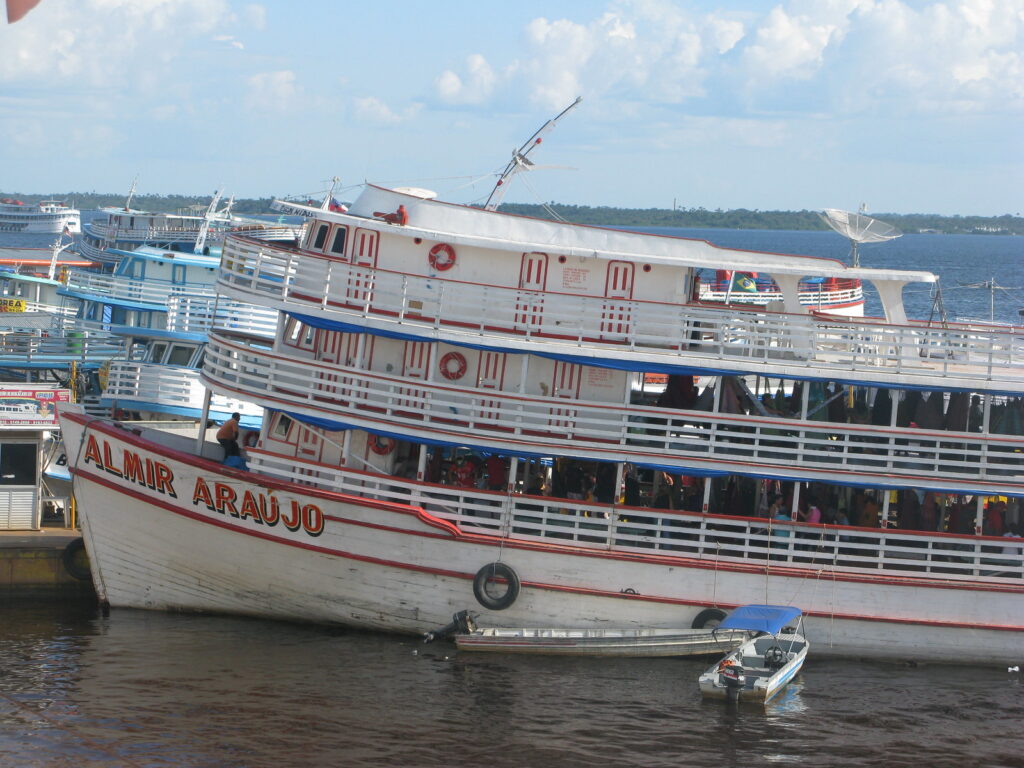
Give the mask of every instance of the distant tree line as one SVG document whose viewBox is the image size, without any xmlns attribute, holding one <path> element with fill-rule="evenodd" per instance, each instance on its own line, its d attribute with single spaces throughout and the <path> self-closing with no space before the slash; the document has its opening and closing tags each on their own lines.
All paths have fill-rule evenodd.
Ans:
<svg viewBox="0 0 1024 768">
<path fill-rule="evenodd" d="M 614 227 L 667 227 L 789 230 L 828 230 L 816 211 L 769 211 L 742 209 L 731 210 L 695 208 L 661 209 L 657 208 L 635 209 L 550 203 L 549 207 L 567 221 L 583 224 Z M 970 233 L 1024 235 L 1024 218 L 1007 214 L 995 217 L 971 216 L 944 216 L 936 214 L 906 214 L 872 213 L 871 215 L 895 226 L 905 233 L 936 232 L 951 234 Z M 0 192 L 0 198 L 14 198 L 29 203 L 52 199 L 65 200 L 82 210 L 123 206 L 127 195 L 73 192 L 43 195 Z M 146 194 L 133 196 L 132 208 L 156 212 L 204 211 L 212 197 Z M 252 214 L 271 213 L 272 198 L 239 198 L 234 201 L 232 212 Z M 540 218 L 554 218 L 543 205 L 505 203 L 500 209 L 505 212 Z"/>
<path fill-rule="evenodd" d="M 789 230 L 829 230 L 816 211 L 768 211 L 741 209 L 725 210 L 709 210 L 702 208 L 656 209 L 633 209 L 581 206 L 550 203 L 549 207 L 564 219 L 575 223 L 616 227 L 667 227 Z M 936 214 L 909 214 L 871 213 L 872 216 L 895 226 L 905 233 L 915 233 L 933 231 L 952 234 L 971 233 L 994 234 L 1024 234 L 1024 218 L 1007 214 L 996 217 L 970 216 L 944 216 Z M 500 208 L 505 212 L 541 218 L 553 218 L 544 206 L 532 204 L 505 204 Z"/>
</svg>

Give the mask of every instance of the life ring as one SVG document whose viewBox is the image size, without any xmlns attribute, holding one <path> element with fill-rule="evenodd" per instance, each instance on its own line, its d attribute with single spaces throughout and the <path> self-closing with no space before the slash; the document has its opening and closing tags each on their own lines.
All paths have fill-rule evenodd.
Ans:
<svg viewBox="0 0 1024 768">
<path fill-rule="evenodd" d="M 429 252 L 428 259 L 431 267 L 438 271 L 445 271 L 453 267 L 456 261 L 456 256 L 454 248 L 450 245 L 445 243 L 438 243 L 431 248 Z"/>
<path fill-rule="evenodd" d="M 259 431 L 255 430 L 249 430 L 245 435 L 243 439 L 243 444 L 247 447 L 253 447 L 257 444 L 259 437 Z"/>
<path fill-rule="evenodd" d="M 452 380 L 461 379 L 465 374 L 467 370 L 467 362 L 465 356 L 458 352 L 454 351 L 447 353 L 441 357 L 439 364 L 440 372 L 445 379 Z"/>
<path fill-rule="evenodd" d="M 66 571 L 74 578 L 81 581 L 86 581 L 91 580 L 91 573 L 89 563 L 88 556 L 85 550 L 84 543 L 82 538 L 78 538 L 71 541 L 65 548 L 62 553 L 62 562 Z"/>
<path fill-rule="evenodd" d="M 716 628 L 726 616 L 725 612 L 716 608 L 709 608 L 700 612 L 694 620 L 691 626 L 695 629 Z"/>
<path fill-rule="evenodd" d="M 519 577 L 511 567 L 501 562 L 495 562 L 483 566 L 474 577 L 473 586 L 474 595 L 479 603 L 485 608 L 496 611 L 508 608 L 515 602 L 520 592 L 521 584 Z M 492 585 L 503 583 L 507 586 L 503 594 L 497 595 L 491 594 Z"/>
<path fill-rule="evenodd" d="M 368 441 L 368 447 L 374 453 L 380 455 L 388 455 L 394 451 L 397 444 L 395 440 L 391 438 L 370 434 Z"/>
</svg>

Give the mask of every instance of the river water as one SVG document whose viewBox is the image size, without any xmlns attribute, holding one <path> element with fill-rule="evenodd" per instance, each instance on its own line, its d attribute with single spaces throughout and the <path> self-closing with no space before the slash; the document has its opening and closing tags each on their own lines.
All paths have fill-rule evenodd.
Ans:
<svg viewBox="0 0 1024 768">
<path fill-rule="evenodd" d="M 0 604 L 0 766 L 52 767 L 149 766 L 225 767 L 300 766 L 714 766 L 927 766 L 931 768 L 1024 766 L 1024 690 L 1020 674 L 1002 667 L 902 666 L 815 658 L 813 648 L 801 677 L 765 709 L 702 703 L 695 680 L 707 662 L 683 659 L 611 660 L 459 653 L 447 642 L 424 646 L 417 639 L 238 618 L 159 614 L 116 609 L 105 619 L 90 605 Z M 940 274 L 949 316 L 988 317 L 989 293 L 959 285 L 994 278 L 1008 289 L 997 292 L 996 320 L 1014 321 L 1024 301 L 1024 237 L 914 235 L 862 250 L 862 265 L 932 270 Z M 843 258 L 848 249 L 831 233 L 710 230 L 678 230 L 682 236 L 707 238 L 721 245 Z M 928 317 L 930 293 L 909 287 L 906 296 L 911 316 Z M 1 240 L 0 245 L 44 246 L 52 237 L 26 236 Z"/>
<path fill-rule="evenodd" d="M 576 659 L 461 653 L 448 643 L 423 644 L 411 638 L 253 620 L 115 610 L 105 619 L 89 607 L 49 606 L 4 607 L 0 641 L 0 766 L 493 766 L 776 766 L 1024 766 L 1024 688 L 1019 675 L 1002 668 L 914 667 L 815 659 L 812 652 L 799 679 L 765 709 L 702 702 L 695 680 L 707 662 L 684 659 Z"/>
</svg>

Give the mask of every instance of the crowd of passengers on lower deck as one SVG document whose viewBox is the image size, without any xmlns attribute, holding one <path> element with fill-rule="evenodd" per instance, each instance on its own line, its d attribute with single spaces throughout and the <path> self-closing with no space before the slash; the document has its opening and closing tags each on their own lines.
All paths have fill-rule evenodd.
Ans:
<svg viewBox="0 0 1024 768">
<path fill-rule="evenodd" d="M 1024 506 L 1018 498 L 997 496 L 983 498 L 915 489 L 863 489 L 816 482 L 797 482 L 736 476 L 703 478 L 625 464 L 620 474 L 616 464 L 567 458 L 518 460 L 510 483 L 511 462 L 507 456 L 470 449 L 428 446 L 424 481 L 431 483 L 484 490 L 542 496 L 600 505 L 671 510 L 770 519 L 774 521 L 1001 537 L 1020 537 L 1024 529 Z M 394 474 L 411 479 L 416 477 L 419 445 L 399 442 Z"/>
</svg>

